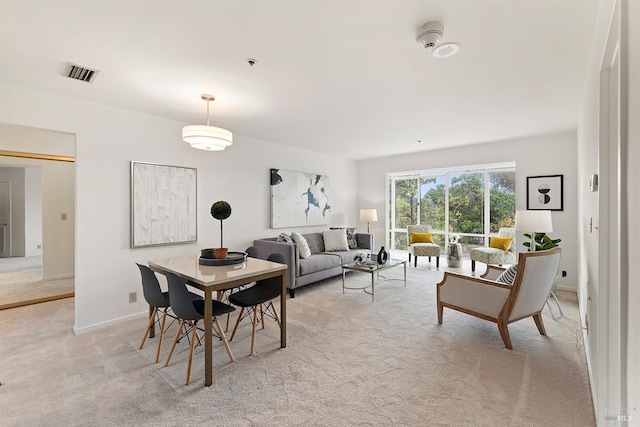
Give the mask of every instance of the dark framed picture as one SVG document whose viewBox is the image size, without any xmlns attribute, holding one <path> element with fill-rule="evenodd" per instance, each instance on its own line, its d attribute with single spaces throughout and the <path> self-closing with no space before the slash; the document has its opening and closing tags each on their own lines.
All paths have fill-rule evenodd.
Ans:
<svg viewBox="0 0 640 427">
<path fill-rule="evenodd" d="M 527 210 L 540 210 L 563 211 L 563 175 L 550 175 L 548 176 L 537 176 L 527 177 Z"/>
</svg>

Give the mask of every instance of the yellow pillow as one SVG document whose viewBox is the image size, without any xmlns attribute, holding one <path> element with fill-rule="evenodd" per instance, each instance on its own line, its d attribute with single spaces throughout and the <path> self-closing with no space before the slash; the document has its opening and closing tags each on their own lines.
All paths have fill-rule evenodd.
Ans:
<svg viewBox="0 0 640 427">
<path fill-rule="evenodd" d="M 418 243 L 434 243 L 433 240 L 432 233 L 410 233 L 409 236 L 409 244 Z"/>
<path fill-rule="evenodd" d="M 510 248 L 513 238 L 509 237 L 503 237 L 494 236 L 490 237 L 489 247 L 494 248 L 495 248 L 507 251 Z"/>
</svg>

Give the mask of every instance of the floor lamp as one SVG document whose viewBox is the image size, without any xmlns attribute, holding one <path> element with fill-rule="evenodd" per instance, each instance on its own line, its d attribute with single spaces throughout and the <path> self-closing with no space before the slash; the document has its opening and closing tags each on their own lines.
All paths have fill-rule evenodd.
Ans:
<svg viewBox="0 0 640 427">
<path fill-rule="evenodd" d="M 375 222 L 378 220 L 377 215 L 377 210 L 375 209 L 361 209 L 360 212 L 360 221 L 365 222 L 367 222 L 367 233 L 370 233 L 370 222 Z"/>
<path fill-rule="evenodd" d="M 530 251 L 534 252 L 536 249 L 535 233 L 548 233 L 553 231 L 552 219 L 550 210 L 516 210 L 515 229 L 518 231 L 530 233 L 531 235 Z M 559 317 L 554 316 L 548 301 L 546 303 L 549 307 L 553 319 L 556 320 L 563 316 L 562 309 L 556 296 L 553 290 L 549 292 L 556 302 L 560 313 Z"/>
</svg>

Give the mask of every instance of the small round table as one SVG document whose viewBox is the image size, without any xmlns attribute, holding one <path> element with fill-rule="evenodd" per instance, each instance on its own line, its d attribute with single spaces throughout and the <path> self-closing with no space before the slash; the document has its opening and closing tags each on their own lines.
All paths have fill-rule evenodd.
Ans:
<svg viewBox="0 0 640 427">
<path fill-rule="evenodd" d="M 449 267 L 459 268 L 462 267 L 462 258 L 463 254 L 462 249 L 462 245 L 459 243 L 448 243 L 446 252 L 447 256 L 447 263 Z"/>
</svg>

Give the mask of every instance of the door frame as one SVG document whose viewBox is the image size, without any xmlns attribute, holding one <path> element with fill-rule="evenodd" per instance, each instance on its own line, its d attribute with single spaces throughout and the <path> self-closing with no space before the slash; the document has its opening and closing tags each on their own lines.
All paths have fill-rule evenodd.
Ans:
<svg viewBox="0 0 640 427">
<path fill-rule="evenodd" d="M 4 258 L 11 257 L 12 251 L 12 244 L 11 233 L 12 229 L 11 212 L 11 182 L 3 181 L 0 182 L 0 186 L 6 186 L 7 190 L 5 193 L 6 197 L 4 203 L 5 208 L 8 212 L 8 216 L 6 225 L 0 225 L 0 227 L 5 227 L 4 239 L 4 243 L 0 247 L 5 249 L 0 254 L 0 258 Z M 4 221 L 2 217 L 0 217 L 0 221 Z"/>
</svg>

